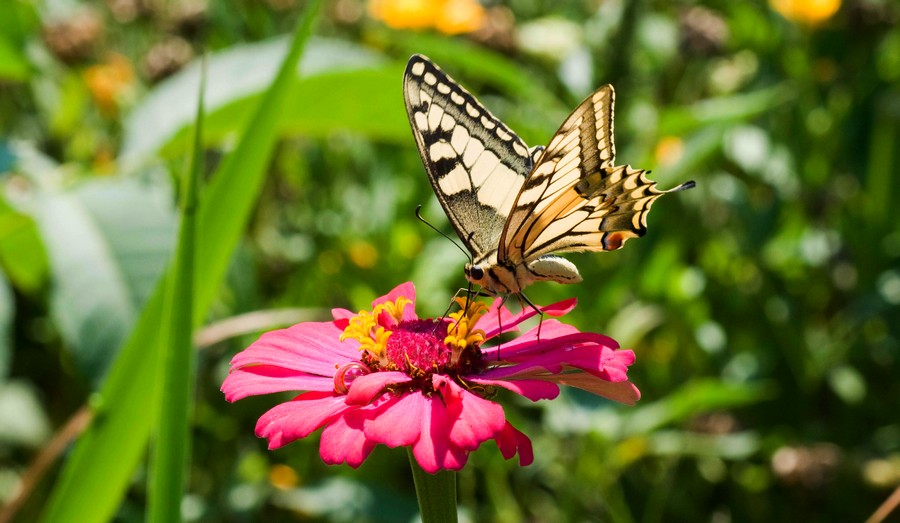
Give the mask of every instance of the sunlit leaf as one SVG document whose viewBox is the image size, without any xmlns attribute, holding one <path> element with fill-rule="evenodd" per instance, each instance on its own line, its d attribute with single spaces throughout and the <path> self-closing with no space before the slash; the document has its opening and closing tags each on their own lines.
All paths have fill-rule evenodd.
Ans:
<svg viewBox="0 0 900 523">
<path fill-rule="evenodd" d="M 748 93 L 743 93 L 704 100 L 687 107 L 673 107 L 664 109 L 660 114 L 659 131 L 661 135 L 682 135 L 704 126 L 721 123 L 741 122 L 765 113 L 777 107 L 786 103 L 795 96 L 794 90 L 784 85 L 764 89 Z"/>
<path fill-rule="evenodd" d="M 383 58 L 369 50 L 345 42 L 316 38 L 311 41 L 298 70 L 301 77 L 296 89 L 291 90 L 278 123 L 288 130 L 304 130 L 320 135 L 335 129 L 347 129 L 396 137 L 401 127 L 407 134 L 405 114 L 398 95 L 394 109 L 386 103 L 387 83 L 392 80 L 395 94 L 399 93 L 396 79 L 402 69 L 389 65 Z M 211 56 L 209 60 L 209 78 L 205 93 L 209 108 L 206 137 L 209 144 L 243 128 L 263 92 L 271 82 L 287 51 L 288 39 L 279 38 L 268 42 L 238 45 Z M 197 62 L 156 87 L 127 118 L 121 156 L 130 158 L 146 156 L 177 140 L 177 152 L 187 151 L 186 129 L 194 116 L 190 88 L 197 83 L 199 71 Z"/>
<path fill-rule="evenodd" d="M 730 383 L 709 379 L 705 380 L 694 380 L 662 399 L 650 404 L 641 404 L 629 414 L 624 428 L 627 434 L 644 434 L 659 428 L 700 414 L 722 409 L 738 407 L 760 401 L 772 393 L 770 387 L 758 384 Z"/>
<path fill-rule="evenodd" d="M 3 34 L 0 34 L 0 79 L 16 81 L 21 81 L 27 79 L 30 73 L 30 69 L 24 54 L 21 50 L 17 49 Z"/>
<path fill-rule="evenodd" d="M 33 219 L 26 215 L 13 210 L 0 196 L 0 264 L 13 286 L 26 293 L 36 292 L 46 279 L 48 268 L 46 254 Z"/>
</svg>

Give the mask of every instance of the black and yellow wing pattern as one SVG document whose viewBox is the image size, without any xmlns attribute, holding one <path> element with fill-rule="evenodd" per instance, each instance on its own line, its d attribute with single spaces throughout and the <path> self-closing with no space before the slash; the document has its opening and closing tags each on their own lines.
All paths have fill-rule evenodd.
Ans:
<svg viewBox="0 0 900 523">
<path fill-rule="evenodd" d="M 404 76 L 404 92 L 408 116 L 421 156 L 438 199 L 474 259 L 465 267 L 468 279 L 493 294 L 517 293 L 535 281 L 546 280 L 569 283 L 581 281 L 575 265 L 554 253 L 578 251 L 605 251 L 619 249 L 626 240 L 646 233 L 646 217 L 653 202 L 663 194 L 692 187 L 691 181 L 664 192 L 645 176 L 647 171 L 615 165 L 614 122 L 614 88 L 605 84 L 584 100 L 570 115 L 545 147 L 530 148 L 512 131 L 492 115 L 473 96 L 422 55 L 411 57 Z"/>
</svg>

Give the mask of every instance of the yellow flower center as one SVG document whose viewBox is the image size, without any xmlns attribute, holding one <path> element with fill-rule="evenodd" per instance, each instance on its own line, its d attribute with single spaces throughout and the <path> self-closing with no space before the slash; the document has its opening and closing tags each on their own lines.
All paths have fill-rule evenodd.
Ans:
<svg viewBox="0 0 900 523">
<path fill-rule="evenodd" d="M 385 353 L 387 342 L 393 332 L 378 324 L 378 318 L 382 313 L 386 313 L 399 323 L 402 318 L 404 308 L 413 302 L 409 299 L 402 296 L 393 301 L 388 301 L 378 305 L 370 312 L 363 310 L 349 320 L 349 324 L 341 335 L 339 340 L 355 339 L 360 342 L 359 350 L 367 353 L 381 363 L 386 364 Z"/>
<path fill-rule="evenodd" d="M 472 328 L 483 315 L 488 311 L 488 307 L 483 303 L 469 300 L 465 298 L 457 298 L 456 302 L 462 307 L 459 311 L 450 313 L 451 321 L 447 328 L 447 335 L 443 341 L 452 351 L 451 365 L 455 365 L 459 359 L 460 354 L 468 347 L 478 346 L 485 340 L 484 330 Z"/>
</svg>

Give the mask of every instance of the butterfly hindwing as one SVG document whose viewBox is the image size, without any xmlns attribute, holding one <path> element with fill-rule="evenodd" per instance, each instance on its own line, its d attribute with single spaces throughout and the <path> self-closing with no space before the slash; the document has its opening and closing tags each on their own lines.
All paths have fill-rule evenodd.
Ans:
<svg viewBox="0 0 900 523">
<path fill-rule="evenodd" d="M 532 153 L 521 139 L 487 110 L 470 94 L 425 57 L 415 54 L 408 63 L 404 77 L 404 96 L 408 116 L 418 148 L 435 193 L 459 236 L 476 258 L 495 250 L 516 196 L 533 166 Z"/>
<path fill-rule="evenodd" d="M 628 166 L 614 166 L 615 148 L 613 137 L 615 92 L 610 84 L 597 90 L 577 107 L 553 137 L 522 188 L 501 239 L 498 258 L 514 264 L 527 262 L 552 252 L 616 250 L 628 239 L 643 235 L 646 230 L 646 215 L 653 201 L 662 194 L 645 175 L 645 171 L 632 169 Z"/>
</svg>

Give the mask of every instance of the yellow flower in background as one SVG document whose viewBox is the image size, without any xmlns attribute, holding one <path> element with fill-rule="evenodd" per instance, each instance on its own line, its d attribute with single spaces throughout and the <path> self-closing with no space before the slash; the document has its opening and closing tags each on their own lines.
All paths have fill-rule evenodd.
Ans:
<svg viewBox="0 0 900 523">
<path fill-rule="evenodd" d="M 435 29 L 446 34 L 457 34 L 473 32 L 479 29 L 484 25 L 485 19 L 485 9 L 476 0 L 450 0 L 442 2 L 441 10 L 437 14 L 435 22 Z"/>
<path fill-rule="evenodd" d="M 364 241 L 357 241 L 349 246 L 347 254 L 351 262 L 360 268 L 367 269 L 374 267 L 378 260 L 378 250 L 371 244 Z"/>
<path fill-rule="evenodd" d="M 770 6 L 785 18 L 794 22 L 810 25 L 816 25 L 832 17 L 838 10 L 841 4 L 841 0 L 769 0 Z"/>
<path fill-rule="evenodd" d="M 684 151 L 684 144 L 681 138 L 673 136 L 665 136 L 657 143 L 654 154 L 657 164 L 664 166 L 670 166 L 675 164 L 682 158 Z"/>
<path fill-rule="evenodd" d="M 423 29 L 431 26 L 437 6 L 440 2 L 436 0 L 370 0 L 369 5 L 369 11 L 373 17 L 394 28 L 401 29 Z"/>
<path fill-rule="evenodd" d="M 131 63 L 127 58 L 119 54 L 111 53 L 104 62 L 90 67 L 84 72 L 84 81 L 91 95 L 101 112 L 106 116 L 115 116 L 124 97 L 132 88 L 134 81 L 134 71 Z"/>
<path fill-rule="evenodd" d="M 432 28 L 447 34 L 458 34 L 472 32 L 482 27 L 486 17 L 484 8 L 475 0 L 369 0 L 369 11 L 373 18 L 380 20 L 389 26 L 398 29 L 423 29 Z"/>
</svg>

